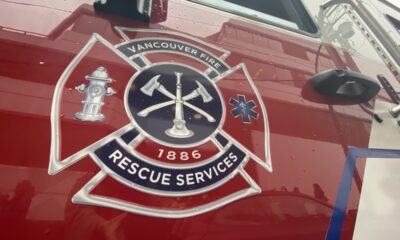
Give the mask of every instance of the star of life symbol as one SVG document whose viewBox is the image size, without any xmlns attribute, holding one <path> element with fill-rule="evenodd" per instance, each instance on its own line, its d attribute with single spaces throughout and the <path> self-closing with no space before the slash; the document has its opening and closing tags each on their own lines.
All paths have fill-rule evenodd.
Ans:
<svg viewBox="0 0 400 240">
<path fill-rule="evenodd" d="M 267 112 L 260 96 L 243 63 L 231 68 L 224 60 L 230 55 L 228 51 L 183 34 L 161 30 L 135 29 L 116 27 L 124 42 L 114 46 L 98 34 L 94 34 L 90 40 L 71 62 L 58 81 L 54 95 L 51 115 L 52 135 L 49 169 L 49 174 L 54 175 L 81 161 L 93 160 L 95 164 L 88 169 L 79 171 L 98 172 L 72 198 L 73 203 L 115 208 L 133 213 L 156 217 L 175 218 L 188 217 L 211 211 L 236 200 L 256 194 L 261 191 L 253 176 L 245 170 L 247 165 L 256 164 L 272 172 L 269 144 L 269 134 Z M 98 67 L 94 69 L 82 64 L 94 58 L 91 49 L 102 48 L 102 54 L 109 54 L 108 58 L 97 59 Z M 265 147 L 252 144 L 252 131 L 265 133 L 258 141 Z M 64 129 L 81 129 L 77 132 Z M 129 37 L 130 33 L 134 33 L 135 39 Z M 240 88 L 231 87 L 238 83 Z M 90 83 L 84 84 L 84 78 Z M 75 87 L 75 91 L 71 91 L 71 86 Z M 147 197 L 141 198 L 144 193 Z"/>
<path fill-rule="evenodd" d="M 235 118 L 236 117 L 241 116 L 244 123 L 250 123 L 250 117 L 256 119 L 257 119 L 259 114 L 255 111 L 253 110 L 256 106 L 253 100 L 247 102 L 245 96 L 239 94 L 238 99 L 238 100 L 231 98 L 229 102 L 234 108 L 231 111 L 231 112 Z"/>
</svg>

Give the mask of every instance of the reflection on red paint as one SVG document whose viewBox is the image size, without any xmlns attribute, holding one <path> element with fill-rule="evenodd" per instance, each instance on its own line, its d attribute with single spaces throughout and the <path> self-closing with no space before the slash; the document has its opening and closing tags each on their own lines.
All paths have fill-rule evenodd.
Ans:
<svg viewBox="0 0 400 240">
<path fill-rule="evenodd" d="M 167 20 L 159 24 L 149 24 L 96 13 L 87 4 L 61 13 L 58 9 L 33 10 L 32 6 L 8 2 L 0 3 L 0 17 L 0 94 L 0 136 L 2 156 L 0 160 L 0 239 L 211 239 L 324 239 L 335 199 L 348 147 L 367 148 L 372 116 L 357 105 L 333 104 L 314 96 L 309 97 L 303 90 L 308 84 L 307 80 L 316 73 L 330 68 L 347 67 L 357 72 L 358 57 L 348 55 L 342 60 L 341 50 L 294 35 L 231 18 L 216 11 L 169 0 Z M 226 60 L 231 67 L 244 62 L 267 109 L 270 128 L 270 147 L 274 172 L 270 174 L 257 165 L 249 163 L 245 170 L 261 185 L 262 194 L 238 201 L 206 214 L 184 219 L 166 219 L 141 216 L 107 208 L 72 204 L 71 197 L 89 181 L 100 168 L 87 158 L 70 169 L 55 176 L 49 176 L 47 172 L 50 148 L 50 110 L 55 84 L 66 67 L 95 31 L 116 45 L 122 40 L 112 28 L 116 25 L 143 28 L 178 30 L 192 36 L 202 36 L 202 40 L 224 48 L 232 53 Z M 99 124 L 93 129 L 73 120 L 71 115 L 80 109 L 81 95 L 67 89 L 63 95 L 70 103 L 62 109 L 69 122 L 62 126 L 67 155 L 90 143 L 89 139 L 98 139 L 127 121 L 120 113 L 124 112 L 122 95 L 113 95 L 104 110 L 110 114 L 109 124 Z M 99 186 L 92 191 L 127 200 L 134 199 L 144 205 L 173 206 L 178 210 L 183 203 L 195 206 L 211 196 L 225 196 L 229 191 L 200 194 L 196 197 L 166 198 L 159 196 L 150 199 L 143 192 L 127 195 L 125 186 L 109 177 L 104 183 L 113 190 L 106 192 Z M 98 64 L 108 64 L 109 72 L 116 81 L 112 87 L 124 86 L 118 80 L 120 76 L 133 74 L 121 62 L 110 60 L 101 48 L 87 58 L 89 62 L 96 62 L 90 70 Z M 357 166 L 360 178 L 355 180 L 343 233 L 343 239 L 351 239 L 360 193 L 360 185 L 364 166 Z M 266 151 L 259 144 L 260 135 L 256 130 L 253 135 L 242 137 L 245 144 L 261 155 Z M 233 95 L 245 92 L 247 88 L 240 85 L 243 76 L 229 80 L 224 86 Z M 138 147 L 137 152 L 157 157 L 160 152 L 158 147 L 144 142 Z M 210 142 L 199 147 L 200 161 L 214 154 L 217 150 Z M 239 179 L 231 179 L 232 189 L 245 188 L 245 182 Z M 88 72 L 82 71 L 73 75 L 75 84 L 80 84 Z M 370 74 L 379 73 L 385 67 L 377 64 L 369 68 Z M 63 1 L 55 1 L 53 6 L 63 9 Z M 85 131 L 77 133 L 77 125 Z M 161 58 L 166 62 L 174 59 Z"/>
</svg>

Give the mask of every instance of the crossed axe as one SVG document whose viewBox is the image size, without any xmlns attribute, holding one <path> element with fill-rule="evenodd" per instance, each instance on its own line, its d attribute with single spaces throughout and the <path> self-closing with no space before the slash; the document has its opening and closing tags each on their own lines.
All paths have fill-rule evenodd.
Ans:
<svg viewBox="0 0 400 240">
<path fill-rule="evenodd" d="M 140 89 L 143 93 L 151 97 L 156 89 L 158 91 L 167 97 L 171 99 L 171 100 L 153 105 L 144 109 L 137 114 L 141 117 L 146 117 L 150 113 L 156 110 L 175 104 L 177 100 L 176 96 L 167 90 L 162 84 L 157 81 L 161 75 L 156 75 L 147 83 Z M 198 87 L 190 93 L 185 96 L 181 98 L 182 104 L 190 108 L 196 112 L 202 115 L 210 122 L 216 122 L 215 118 L 203 110 L 187 102 L 187 101 L 195 98 L 200 96 L 205 103 L 209 102 L 213 100 L 213 98 L 208 92 L 202 84 L 196 81 Z"/>
</svg>

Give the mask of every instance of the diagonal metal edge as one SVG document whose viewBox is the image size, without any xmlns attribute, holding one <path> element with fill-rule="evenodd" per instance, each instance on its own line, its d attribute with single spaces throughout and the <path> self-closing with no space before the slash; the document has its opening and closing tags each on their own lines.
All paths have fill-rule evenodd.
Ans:
<svg viewBox="0 0 400 240">
<path fill-rule="evenodd" d="M 219 59 L 223 60 L 227 58 L 231 53 L 231 52 L 227 50 L 214 45 L 209 43 L 202 40 L 186 34 L 169 30 L 159 29 L 152 29 L 132 28 L 120 26 L 115 26 L 114 28 L 121 36 L 125 41 L 129 41 L 133 40 L 128 37 L 125 33 L 126 32 L 141 32 L 158 33 L 162 33 L 181 37 L 189 39 L 193 41 L 209 47 L 213 49 L 217 50 L 223 53 L 221 56 L 218 56 Z"/>
<path fill-rule="evenodd" d="M 239 171 L 241 175 L 250 186 L 250 187 L 233 193 L 218 200 L 206 204 L 183 210 L 169 210 L 152 208 L 119 199 L 112 198 L 91 194 L 91 191 L 108 175 L 102 171 L 98 172 L 88 183 L 73 196 L 72 202 L 76 204 L 84 204 L 88 205 L 108 207 L 128 212 L 147 216 L 165 218 L 181 218 L 190 217 L 211 211 L 243 198 L 257 194 L 261 192 L 260 188 L 242 168 Z"/>
<path fill-rule="evenodd" d="M 265 152 L 265 161 L 264 161 L 250 151 L 231 136 L 227 133 L 221 129 L 221 133 L 226 137 L 246 151 L 251 157 L 255 161 L 265 169 L 269 171 L 269 172 L 273 172 L 271 156 L 270 151 L 270 135 L 268 117 L 267 111 L 264 103 L 261 96 L 256 87 L 244 63 L 242 63 L 235 66 L 225 74 L 219 78 L 214 81 L 219 81 L 231 74 L 241 69 L 244 73 L 254 92 L 260 105 L 262 112 L 264 123 L 264 137 L 265 143 L 264 147 L 266 151 Z"/>
<path fill-rule="evenodd" d="M 49 175 L 54 175 L 80 160 L 86 155 L 84 150 L 88 151 L 88 149 L 90 146 L 70 156 L 65 159 L 61 159 L 60 148 L 61 137 L 60 130 L 60 108 L 62 92 L 64 88 L 66 81 L 69 77 L 72 72 L 75 68 L 80 62 L 87 53 L 91 50 L 95 43 L 99 42 L 105 46 L 128 63 L 130 65 L 137 70 L 140 68 L 121 53 L 110 43 L 98 34 L 94 33 L 85 45 L 78 54 L 77 54 L 64 71 L 57 82 L 52 100 L 52 104 L 50 116 L 51 124 L 51 142 L 48 172 Z"/>
<path fill-rule="evenodd" d="M 265 143 L 264 148 L 266 149 L 265 158 L 265 162 L 258 162 L 259 164 L 267 170 L 271 172 L 273 172 L 271 156 L 270 149 L 270 133 L 268 116 L 266 108 L 264 102 L 249 73 L 244 63 L 242 63 L 238 65 L 241 65 L 246 77 L 254 91 L 260 104 L 260 106 L 262 110 L 264 121 L 264 135 Z"/>
<path fill-rule="evenodd" d="M 52 162 L 51 160 L 50 162 L 49 169 L 49 175 L 54 175 L 75 163 L 100 147 L 108 142 L 112 139 L 120 136 L 127 132 L 135 128 L 130 124 L 128 124 L 123 127 L 106 136 L 92 144 L 81 150 L 66 158 L 62 160 Z"/>
<path fill-rule="evenodd" d="M 241 64 L 240 64 L 238 65 L 237 65 L 231 68 L 227 71 L 213 79 L 211 80 L 214 81 L 215 83 L 223 79 L 227 76 L 235 72 L 239 69 L 241 68 Z"/>
</svg>

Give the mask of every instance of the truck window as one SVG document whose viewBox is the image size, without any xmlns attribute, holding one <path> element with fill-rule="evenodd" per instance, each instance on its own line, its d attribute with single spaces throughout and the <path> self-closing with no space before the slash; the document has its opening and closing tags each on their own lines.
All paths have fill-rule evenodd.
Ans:
<svg viewBox="0 0 400 240">
<path fill-rule="evenodd" d="M 239 0 L 188 0 L 194 2 L 211 7 L 260 22 L 266 23 L 308 35 L 312 35 L 316 36 L 319 32 L 317 27 L 301 0 L 283 0 L 277 1 L 245 0 L 247 1 Z"/>
</svg>

